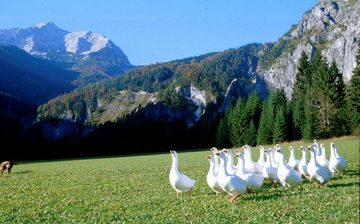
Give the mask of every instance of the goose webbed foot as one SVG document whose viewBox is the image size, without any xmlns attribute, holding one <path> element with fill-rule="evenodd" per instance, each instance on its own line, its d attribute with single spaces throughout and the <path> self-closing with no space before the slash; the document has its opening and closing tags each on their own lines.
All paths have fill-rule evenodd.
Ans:
<svg viewBox="0 0 360 224">
<path fill-rule="evenodd" d="M 274 181 L 272 181 L 272 187 L 275 188 L 276 186 L 276 182 Z"/>
<path fill-rule="evenodd" d="M 235 203 L 237 199 L 240 195 L 234 195 L 236 196 L 232 196 L 229 200 L 231 203 L 235 204 Z"/>
</svg>

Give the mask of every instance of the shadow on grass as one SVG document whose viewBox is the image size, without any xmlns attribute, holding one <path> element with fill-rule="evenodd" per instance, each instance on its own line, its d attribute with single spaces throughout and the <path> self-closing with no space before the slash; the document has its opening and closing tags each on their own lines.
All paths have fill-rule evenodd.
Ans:
<svg viewBox="0 0 360 224">
<path fill-rule="evenodd" d="M 18 175 L 31 173 L 34 171 L 30 170 L 19 170 L 21 171 L 12 172 L 12 175 Z"/>
<path fill-rule="evenodd" d="M 281 198 L 285 196 L 285 192 L 281 191 L 277 192 L 272 192 L 271 194 L 268 192 L 262 192 L 267 194 L 254 193 L 256 194 L 251 194 L 249 198 L 247 199 L 252 200 L 260 201 L 267 200 L 273 200 Z M 280 188 L 279 190 L 281 190 Z"/>
<path fill-rule="evenodd" d="M 360 174 L 359 170 L 348 170 L 350 171 L 345 171 L 344 175 L 342 176 L 359 176 Z"/>
<path fill-rule="evenodd" d="M 359 186 L 359 182 L 352 182 L 348 183 L 341 183 L 329 184 L 328 187 L 331 188 L 346 187 Z"/>
</svg>

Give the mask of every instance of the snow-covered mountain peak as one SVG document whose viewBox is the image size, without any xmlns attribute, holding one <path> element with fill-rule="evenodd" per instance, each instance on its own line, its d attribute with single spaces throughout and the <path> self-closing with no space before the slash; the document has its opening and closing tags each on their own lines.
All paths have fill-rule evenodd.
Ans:
<svg viewBox="0 0 360 224">
<path fill-rule="evenodd" d="M 93 31 L 80 31 L 78 32 L 74 32 L 67 34 L 64 38 L 67 53 L 68 52 L 75 53 L 84 55 L 99 51 L 107 46 L 108 46 L 110 39 L 100 34 L 92 32 Z"/>
<path fill-rule="evenodd" d="M 56 26 L 53 22 L 49 21 L 43 21 L 39 23 L 34 26 L 34 28 L 39 28 L 40 29 L 46 26 Z"/>
<path fill-rule="evenodd" d="M 122 74 L 129 69 L 133 67 L 122 50 L 112 42 L 109 38 L 97 33 L 90 31 L 69 32 L 58 27 L 53 22 L 45 21 L 27 28 L 0 29 L 0 45 L 13 45 L 24 50 L 30 54 L 39 57 L 58 62 L 66 68 L 81 73 L 80 77 L 75 82 L 77 86 L 81 86 L 114 76 Z"/>
</svg>

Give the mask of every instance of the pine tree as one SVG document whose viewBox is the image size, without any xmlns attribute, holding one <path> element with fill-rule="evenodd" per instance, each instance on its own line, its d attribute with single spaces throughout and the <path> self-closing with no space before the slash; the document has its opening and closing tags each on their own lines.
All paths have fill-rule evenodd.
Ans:
<svg viewBox="0 0 360 224">
<path fill-rule="evenodd" d="M 346 86 L 343 80 L 343 76 L 340 72 L 335 61 L 332 61 L 331 65 L 329 69 L 330 77 L 332 80 L 331 94 L 332 100 L 335 104 L 337 108 L 341 108 L 343 105 L 345 101 L 346 90 Z"/>
<path fill-rule="evenodd" d="M 235 105 L 230 111 L 228 122 L 229 129 L 230 133 L 230 141 L 233 146 L 239 146 L 240 144 L 240 121 L 243 116 L 245 105 L 245 103 L 243 99 L 241 98 L 239 98 L 236 103 Z"/>
<path fill-rule="evenodd" d="M 359 46 L 356 58 L 356 66 L 354 70 L 353 71 L 353 75 L 347 87 L 347 101 L 350 109 L 350 113 L 352 118 L 351 121 L 352 131 L 355 132 L 359 132 L 360 130 L 360 43 Z"/>
<path fill-rule="evenodd" d="M 262 112 L 260 118 L 259 127 L 257 137 L 257 144 L 270 144 L 272 143 L 273 131 L 272 124 L 273 126 L 273 115 L 270 109 L 270 105 L 269 101 L 268 101 L 264 103 L 263 106 Z"/>
<path fill-rule="evenodd" d="M 281 107 L 277 112 L 273 128 L 273 143 L 277 143 L 282 142 L 285 140 L 286 140 L 286 136 L 287 130 L 286 131 L 287 126 L 286 122 L 285 113 L 283 109 Z"/>
<path fill-rule="evenodd" d="M 270 108 L 271 112 L 272 113 L 274 117 L 273 116 L 274 120 L 277 113 L 277 111 L 281 109 L 285 110 L 286 109 L 287 101 L 286 95 L 284 89 L 279 89 L 281 90 L 277 90 L 274 92 L 270 93 L 269 100 L 270 104 Z"/>
<path fill-rule="evenodd" d="M 333 117 L 336 112 L 336 107 L 332 99 L 332 96 L 335 91 L 334 88 L 333 78 L 332 78 L 327 61 L 318 52 L 313 65 L 314 67 L 314 76 L 311 90 L 309 94 L 311 98 L 312 104 L 315 106 L 317 114 L 316 113 L 317 118 L 321 121 L 319 124 L 320 137 L 329 137 L 330 132 L 332 128 L 331 118 Z"/>
<path fill-rule="evenodd" d="M 246 130 L 244 134 L 244 142 L 249 145 L 251 146 L 255 146 L 256 144 L 256 135 L 257 131 L 254 124 L 254 120 L 252 119 L 251 119 L 247 129 Z"/>
<path fill-rule="evenodd" d="M 246 107 L 245 107 L 247 119 L 249 123 L 251 119 L 252 119 L 256 128 L 258 128 L 259 121 L 262 108 L 262 103 L 260 98 L 256 91 L 255 91 L 251 93 L 246 103 Z"/>
<path fill-rule="evenodd" d="M 304 125 L 302 130 L 302 138 L 306 140 L 313 140 L 313 139 L 318 137 L 319 130 L 318 129 L 318 125 L 316 113 L 314 110 L 314 108 L 310 101 L 311 100 L 305 99 L 304 112 Z"/>
<path fill-rule="evenodd" d="M 225 147 L 229 146 L 229 134 L 227 123 L 227 116 L 225 116 L 225 117 L 221 119 L 218 125 L 216 136 L 216 145 L 221 147 Z"/>
<path fill-rule="evenodd" d="M 290 105 L 291 109 L 291 113 L 292 121 L 291 119 L 292 126 L 291 124 L 292 134 L 291 139 L 300 139 L 302 136 L 302 131 L 304 127 L 304 118 L 305 114 L 304 110 L 305 106 L 305 97 L 308 93 L 310 89 L 312 77 L 312 66 L 306 53 L 303 51 L 299 60 L 297 69 L 296 78 L 294 85 L 291 102 Z"/>
<path fill-rule="evenodd" d="M 304 51 L 302 51 L 298 64 L 293 91 L 292 95 L 292 99 L 295 99 L 302 98 L 310 85 L 311 81 L 311 65 L 309 59 L 307 55 Z"/>
<path fill-rule="evenodd" d="M 350 133 L 351 126 L 349 120 L 347 109 L 347 105 L 345 105 L 346 86 L 345 85 L 342 74 L 339 70 L 335 61 L 333 61 L 329 69 L 330 77 L 332 79 L 332 83 L 330 91 L 331 102 L 334 106 L 332 113 L 333 116 L 330 117 L 330 135 L 340 136 L 346 134 Z"/>
</svg>

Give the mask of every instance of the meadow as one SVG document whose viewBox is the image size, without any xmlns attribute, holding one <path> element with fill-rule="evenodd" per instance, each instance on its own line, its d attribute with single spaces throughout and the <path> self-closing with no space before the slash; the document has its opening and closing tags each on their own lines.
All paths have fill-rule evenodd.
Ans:
<svg viewBox="0 0 360 224">
<path fill-rule="evenodd" d="M 254 194 L 243 195 L 234 205 L 229 203 L 227 195 L 215 195 L 207 185 L 206 176 L 209 166 L 206 156 L 211 154 L 208 149 L 186 152 L 179 152 L 179 169 L 197 181 L 191 194 L 184 194 L 177 197 L 175 192 L 169 184 L 168 176 L 171 164 L 171 158 L 170 153 L 151 155 L 58 161 L 45 161 L 26 163 L 17 162 L 13 169 L 13 174 L 0 176 L 0 223 L 241 223 L 245 222 L 258 223 L 359 223 L 359 137 L 343 137 L 343 138 L 319 141 L 326 144 L 327 155 L 329 159 L 329 145 L 331 141 L 336 143 L 341 154 L 348 160 L 349 164 L 347 171 L 343 176 L 337 176 L 333 179 L 322 189 L 318 189 L 315 182 L 304 181 L 303 191 L 298 187 L 285 190 L 279 186 L 272 188 L 270 182 L 265 182 L 261 190 Z M 252 147 L 254 161 L 258 158 L 258 148 Z M 286 159 L 289 155 L 289 142 L 282 145 L 286 152 Z M 307 145 L 309 143 L 297 142 L 291 144 L 297 149 L 301 144 Z M 300 152 L 296 152 L 297 158 L 300 158 Z"/>
</svg>

